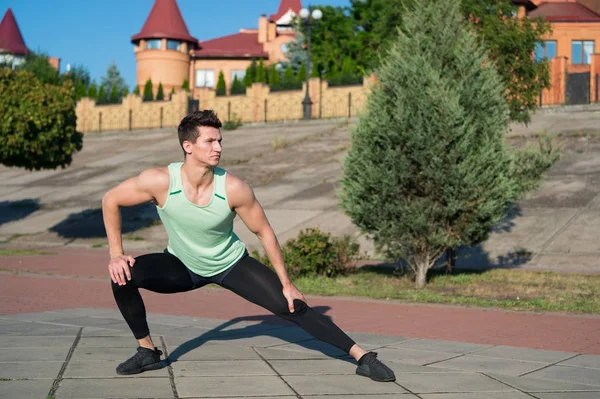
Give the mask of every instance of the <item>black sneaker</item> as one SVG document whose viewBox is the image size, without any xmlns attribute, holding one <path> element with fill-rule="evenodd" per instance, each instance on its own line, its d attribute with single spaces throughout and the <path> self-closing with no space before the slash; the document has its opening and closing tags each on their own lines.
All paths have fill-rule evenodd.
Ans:
<svg viewBox="0 0 600 399">
<path fill-rule="evenodd" d="M 116 369 L 117 373 L 121 375 L 126 375 L 137 374 L 146 371 L 159 369 L 163 367 L 160 357 L 163 353 L 156 348 L 153 350 L 142 347 L 137 347 L 137 353 L 127 360 L 119 365 Z"/>
<path fill-rule="evenodd" d="M 373 352 L 368 352 L 359 359 L 358 363 L 358 367 L 356 370 L 356 374 L 363 376 L 368 377 L 375 381 L 382 382 L 391 382 L 396 380 L 395 376 L 393 371 L 377 359 L 377 353 Z"/>
</svg>

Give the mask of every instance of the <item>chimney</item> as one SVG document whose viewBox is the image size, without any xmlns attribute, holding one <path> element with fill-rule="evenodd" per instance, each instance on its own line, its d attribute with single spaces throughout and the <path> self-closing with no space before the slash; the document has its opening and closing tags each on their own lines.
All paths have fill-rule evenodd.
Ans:
<svg viewBox="0 0 600 399">
<path fill-rule="evenodd" d="M 261 44 L 266 43 L 268 40 L 268 28 L 269 22 L 265 14 L 263 14 L 259 17 L 258 32 L 258 42 Z"/>
</svg>

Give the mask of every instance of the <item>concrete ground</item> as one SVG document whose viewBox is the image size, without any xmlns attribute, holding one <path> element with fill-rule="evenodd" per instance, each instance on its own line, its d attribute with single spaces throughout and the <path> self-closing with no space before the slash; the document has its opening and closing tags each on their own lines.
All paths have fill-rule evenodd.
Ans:
<svg viewBox="0 0 600 399">
<path fill-rule="evenodd" d="M 510 135 L 515 143 L 522 144 L 538 133 L 553 134 L 564 148 L 562 158 L 548 174 L 542 187 L 518 204 L 506 221 L 493 232 L 488 241 L 476 247 L 459 251 L 458 266 L 478 268 L 500 267 L 590 272 L 600 271 L 600 245 L 597 238 L 600 231 L 600 132 L 597 128 L 600 118 L 600 108 L 592 106 L 585 112 L 564 113 L 547 110 L 535 115 L 531 125 L 513 125 Z M 149 167 L 160 166 L 183 159 L 174 128 L 159 130 L 86 134 L 83 151 L 75 155 L 73 164 L 66 169 L 32 172 L 21 169 L 0 167 L 0 238 L 6 245 L 19 247 L 46 246 L 85 248 L 103 248 L 106 243 L 100 208 L 101 197 L 109 188 Z M 336 120 L 245 127 L 224 133 L 223 167 L 251 183 L 281 243 L 296 236 L 301 229 L 318 227 L 335 235 L 349 234 L 358 237 L 362 251 L 377 259 L 372 243 L 365 238 L 339 208 L 337 194 L 341 163 L 349 144 L 349 127 L 354 121 Z M 166 235 L 153 206 L 149 204 L 123 210 L 125 250 L 158 251 L 165 247 Z M 250 248 L 258 248 L 258 241 L 237 218 L 235 231 Z"/>
<path fill-rule="evenodd" d="M 150 314 L 149 319 L 155 342 L 168 360 L 162 369 L 133 376 L 120 376 L 115 373 L 116 366 L 134 353 L 136 344 L 117 310 L 80 308 L 60 311 L 0 316 L 0 398 L 87 398 L 214 398 L 219 397 L 252 398 L 366 398 L 477 399 L 482 398 L 505 399 L 590 399 L 600 397 L 600 356 L 569 352 L 530 349 L 508 346 L 423 339 L 391 335 L 348 333 L 351 337 L 366 349 L 376 351 L 381 359 L 395 371 L 397 379 L 394 383 L 378 383 L 355 374 L 356 362 L 336 348 L 316 340 L 295 326 L 267 324 L 259 318 L 225 320 Z"/>
</svg>

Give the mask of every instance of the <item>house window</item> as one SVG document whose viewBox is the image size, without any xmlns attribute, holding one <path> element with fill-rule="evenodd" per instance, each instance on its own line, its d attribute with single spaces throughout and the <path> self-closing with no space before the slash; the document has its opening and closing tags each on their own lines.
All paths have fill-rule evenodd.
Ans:
<svg viewBox="0 0 600 399">
<path fill-rule="evenodd" d="M 175 40 L 167 40 L 167 49 L 171 50 L 175 50 L 180 51 L 181 47 L 181 41 Z"/>
<path fill-rule="evenodd" d="M 572 56 L 571 60 L 572 64 L 591 64 L 591 57 L 594 52 L 594 41 L 572 41 Z"/>
<path fill-rule="evenodd" d="M 160 49 L 161 47 L 161 39 L 150 39 L 152 40 L 147 40 L 147 44 L 146 48 L 149 49 Z"/>
<path fill-rule="evenodd" d="M 536 43 L 534 54 L 535 61 L 540 62 L 556 57 L 557 51 L 557 47 L 556 41 L 546 41 L 542 43 L 540 42 Z"/>
<path fill-rule="evenodd" d="M 246 70 L 232 70 L 231 73 L 231 82 L 233 82 L 237 76 L 238 81 L 243 82 L 246 72 Z"/>
<path fill-rule="evenodd" d="M 196 70 L 196 87 L 206 87 L 213 88 L 215 85 L 215 81 L 214 70 L 200 69 Z"/>
</svg>

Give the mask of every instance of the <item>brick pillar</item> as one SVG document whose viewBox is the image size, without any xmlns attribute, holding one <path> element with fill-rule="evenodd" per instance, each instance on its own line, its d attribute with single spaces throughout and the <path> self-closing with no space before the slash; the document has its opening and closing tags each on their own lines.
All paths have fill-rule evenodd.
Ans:
<svg viewBox="0 0 600 399">
<path fill-rule="evenodd" d="M 600 75 L 600 58 L 600 53 L 596 53 L 591 56 L 590 77 L 590 103 L 600 102 L 600 98 L 596 98 L 596 90 L 599 90 L 598 94 L 600 95 L 600 88 L 596 89 L 596 75 Z"/>
<path fill-rule="evenodd" d="M 310 97 L 312 102 L 311 113 L 313 119 L 318 118 L 319 116 L 319 105 L 321 100 L 320 85 L 320 78 L 310 78 L 309 81 Z"/>
<path fill-rule="evenodd" d="M 544 90 L 543 101 L 543 105 L 547 105 L 564 104 L 565 102 L 566 81 L 567 65 L 567 57 L 554 57 L 550 62 L 550 71 L 549 69 L 551 87 L 549 91 Z"/>
</svg>

